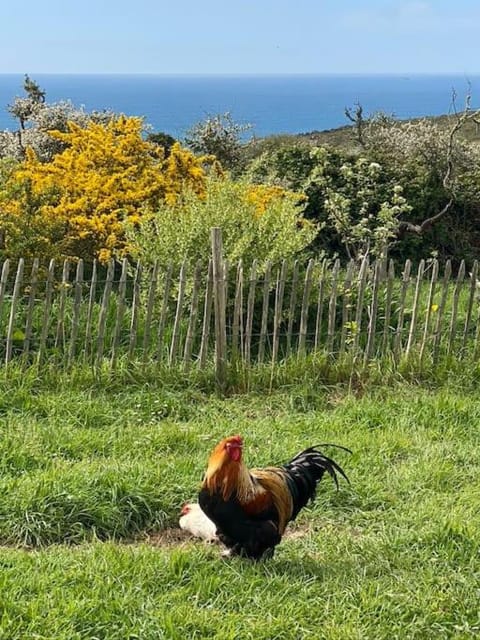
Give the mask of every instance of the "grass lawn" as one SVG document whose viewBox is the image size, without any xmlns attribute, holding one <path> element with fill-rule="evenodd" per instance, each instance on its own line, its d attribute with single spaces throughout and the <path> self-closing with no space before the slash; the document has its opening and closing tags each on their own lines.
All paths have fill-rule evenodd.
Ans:
<svg viewBox="0 0 480 640">
<path fill-rule="evenodd" d="M 219 640 L 262 639 L 346 639 L 476 638 L 480 632 L 480 396 L 474 387 L 446 384 L 433 389 L 402 383 L 372 387 L 354 395 L 341 386 L 323 387 L 312 381 L 263 394 L 253 392 L 221 400 L 192 386 L 179 389 L 158 384 L 51 384 L 15 374 L 0 386 L 0 639 L 171 639 L 214 638 Z M 301 513 L 290 535 L 278 548 L 273 560 L 255 564 L 240 559 L 220 560 L 218 548 L 191 541 L 161 545 L 156 533 L 175 525 L 182 502 L 194 498 L 210 449 L 222 436 L 236 433 L 244 435 L 246 461 L 253 466 L 285 461 L 304 447 L 321 442 L 335 442 L 353 448 L 354 454 L 334 452 L 352 480 L 337 493 L 330 479 L 322 481 L 316 503 Z"/>
</svg>

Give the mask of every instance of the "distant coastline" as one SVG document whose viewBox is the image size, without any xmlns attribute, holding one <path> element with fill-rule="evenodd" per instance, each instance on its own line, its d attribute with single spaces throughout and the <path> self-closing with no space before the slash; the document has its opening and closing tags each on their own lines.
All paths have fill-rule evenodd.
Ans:
<svg viewBox="0 0 480 640">
<path fill-rule="evenodd" d="M 52 75 L 31 73 L 32 77 L 46 90 L 48 102 L 70 99 L 77 106 L 84 105 L 87 111 L 107 109 L 143 117 L 154 130 L 166 132 L 181 138 L 194 123 L 210 114 L 230 111 L 236 121 L 253 123 L 255 135 L 262 137 L 274 134 L 302 134 L 336 129 L 347 124 L 344 114 L 344 108 L 360 101 L 367 113 L 382 111 L 403 119 L 426 116 L 438 116 L 449 112 L 452 87 L 456 91 L 461 104 L 470 84 L 472 96 L 472 106 L 480 105 L 480 75 L 467 77 L 463 74 L 390 74 L 360 75 L 356 74 L 288 75 L 204 75 L 100 74 Z M 22 94 L 23 74 L 0 74 L 0 129 L 16 127 L 5 108 L 14 96 Z"/>
</svg>

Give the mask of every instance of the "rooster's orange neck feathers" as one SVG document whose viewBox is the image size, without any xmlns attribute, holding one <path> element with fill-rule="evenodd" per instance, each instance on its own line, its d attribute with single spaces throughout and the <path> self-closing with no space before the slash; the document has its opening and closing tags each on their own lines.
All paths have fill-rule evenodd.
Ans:
<svg viewBox="0 0 480 640">
<path fill-rule="evenodd" d="M 213 451 L 209 459 L 203 485 L 211 493 L 220 492 L 224 500 L 228 500 L 234 492 L 240 501 L 248 500 L 255 492 L 254 482 L 247 468 L 241 458 L 237 460 L 232 459 L 228 453 L 226 445 L 229 439 L 225 439 L 218 444 Z"/>
</svg>

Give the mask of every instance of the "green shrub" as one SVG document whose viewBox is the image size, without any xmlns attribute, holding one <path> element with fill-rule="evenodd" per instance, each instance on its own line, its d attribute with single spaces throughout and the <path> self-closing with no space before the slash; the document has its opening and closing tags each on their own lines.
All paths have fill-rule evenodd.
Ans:
<svg viewBox="0 0 480 640">
<path fill-rule="evenodd" d="M 185 260 L 190 267 L 200 260 L 206 263 L 211 255 L 211 227 L 221 227 L 223 234 L 224 256 L 231 264 L 241 259 L 247 264 L 257 258 L 259 273 L 263 270 L 268 260 L 275 262 L 299 254 L 312 242 L 318 231 L 318 226 L 304 219 L 302 203 L 297 195 L 279 188 L 257 187 L 227 180 L 213 178 L 208 182 L 205 199 L 187 191 L 176 205 L 163 204 L 156 212 L 128 230 L 131 255 L 146 264 L 152 264 L 156 259 L 163 265 L 171 263 L 177 268 Z"/>
</svg>

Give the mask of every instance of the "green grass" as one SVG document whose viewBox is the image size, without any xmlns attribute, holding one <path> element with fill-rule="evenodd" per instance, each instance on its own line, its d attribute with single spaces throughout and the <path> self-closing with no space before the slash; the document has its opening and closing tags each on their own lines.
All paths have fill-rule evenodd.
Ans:
<svg viewBox="0 0 480 640">
<path fill-rule="evenodd" d="M 284 385 L 294 370 L 287 367 L 274 380 L 283 386 L 265 393 L 260 372 L 252 382 L 252 392 L 221 399 L 209 394 L 203 381 L 89 381 L 88 377 L 53 380 L 13 371 L 10 378 L 0 383 L 0 639 L 112 639 L 208 638 L 227 639 L 474 638 L 480 633 L 480 427 L 480 399 L 474 377 L 463 374 L 426 386 L 411 384 L 392 374 L 381 386 L 365 379 L 364 384 L 327 384 L 311 370 L 296 368 L 297 383 Z M 154 546 L 145 535 L 175 524 L 182 503 L 195 497 L 209 451 L 219 438 L 236 432 L 245 436 L 247 462 L 253 466 L 284 461 L 304 447 L 319 442 L 335 442 L 351 447 L 355 454 L 335 453 L 352 481 L 337 493 L 329 480 L 322 481 L 316 504 L 300 513 L 295 535 L 283 540 L 273 560 L 254 565 L 242 559 L 221 560 L 218 549 L 195 542 L 180 545 Z"/>
</svg>

